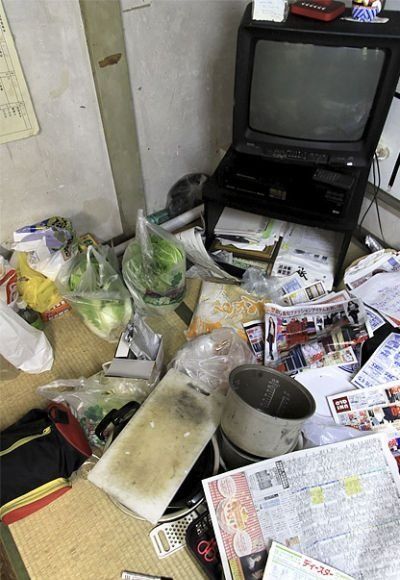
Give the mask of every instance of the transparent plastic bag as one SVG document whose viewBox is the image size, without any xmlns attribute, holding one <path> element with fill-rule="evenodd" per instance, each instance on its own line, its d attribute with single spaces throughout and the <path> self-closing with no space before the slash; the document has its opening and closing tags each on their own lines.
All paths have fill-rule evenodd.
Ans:
<svg viewBox="0 0 400 580">
<path fill-rule="evenodd" d="M 366 432 L 360 431 L 351 427 L 336 424 L 333 419 L 319 414 L 315 414 L 304 423 L 302 430 L 304 438 L 304 448 L 308 448 L 335 443 L 357 437 L 365 435 L 371 432 Z"/>
<path fill-rule="evenodd" d="M 105 444 L 95 435 L 95 428 L 111 409 L 118 409 L 130 401 L 135 401 L 141 404 L 145 400 L 155 386 L 147 380 L 107 377 L 101 372 L 89 378 L 69 379 L 61 379 L 42 386 L 37 389 L 38 394 L 47 399 L 57 402 L 65 402 L 79 421 L 92 447 L 101 447 Z"/>
<path fill-rule="evenodd" d="M 269 276 L 264 272 L 258 268 L 251 267 L 246 270 L 242 278 L 241 287 L 247 292 L 272 301 L 278 303 L 283 303 L 281 298 L 282 294 L 280 290 L 283 283 L 282 278 Z"/>
<path fill-rule="evenodd" d="M 179 350 L 170 364 L 168 368 L 174 368 L 202 384 L 210 392 L 218 389 L 226 393 L 229 386 L 229 373 L 236 367 L 243 364 L 254 364 L 256 360 L 247 343 L 233 330 L 229 328 L 219 328 L 208 334 L 200 336 L 185 344 L 183 348 Z"/>
<path fill-rule="evenodd" d="M 57 281 L 58 286 L 62 294 L 82 318 L 86 326 L 96 335 L 111 342 L 117 341 L 132 316 L 131 298 L 119 275 L 106 258 L 108 252 L 108 248 L 89 246 L 86 252 L 75 257 L 67 267 L 61 271 Z"/>
<path fill-rule="evenodd" d="M 139 209 L 136 228 L 136 237 L 127 248 L 123 256 L 122 269 L 123 278 L 134 300 L 136 307 L 141 311 L 153 314 L 159 314 L 167 310 L 174 310 L 183 300 L 185 289 L 185 280 L 186 260 L 184 248 L 174 236 L 156 225 L 150 223 L 145 217 L 142 210 Z"/>
</svg>

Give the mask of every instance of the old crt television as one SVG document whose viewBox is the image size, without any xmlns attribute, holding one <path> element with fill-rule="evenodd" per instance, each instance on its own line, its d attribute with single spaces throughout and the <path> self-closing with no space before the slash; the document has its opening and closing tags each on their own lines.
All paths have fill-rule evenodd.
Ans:
<svg viewBox="0 0 400 580">
<path fill-rule="evenodd" d="M 337 166 L 369 167 L 372 159 L 399 79 L 400 63 L 400 12 L 385 11 L 380 15 L 390 17 L 386 24 L 356 23 L 340 19 L 327 23 L 290 14 L 286 22 L 282 23 L 251 20 L 252 4 L 246 8 L 238 33 L 234 97 L 233 128 L 233 149 L 238 152 L 275 160 Z"/>
</svg>

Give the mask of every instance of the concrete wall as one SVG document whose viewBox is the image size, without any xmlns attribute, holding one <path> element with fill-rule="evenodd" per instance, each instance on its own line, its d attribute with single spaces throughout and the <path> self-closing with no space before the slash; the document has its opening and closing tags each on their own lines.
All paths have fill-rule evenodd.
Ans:
<svg viewBox="0 0 400 580">
<path fill-rule="evenodd" d="M 149 213 L 165 207 L 167 191 L 177 179 L 189 172 L 212 172 L 220 157 L 220 150 L 229 146 L 231 139 L 231 127 L 236 36 L 238 27 L 246 1 L 233 0 L 153 0 L 149 5 L 137 8 L 141 3 L 136 0 L 121 0 L 127 52 L 136 117 L 147 208 Z"/>
<path fill-rule="evenodd" d="M 168 189 L 183 174 L 194 171 L 212 172 L 218 162 L 221 150 L 231 143 L 231 127 L 234 68 L 237 29 L 247 0 L 121 0 L 127 52 L 136 117 L 147 208 L 150 213 L 165 206 Z M 392 149 L 390 159 L 381 163 L 382 175 L 386 177 L 398 152 L 400 133 L 392 130 L 400 121 L 400 115 L 392 111 L 381 140 Z M 397 232 L 390 211 L 384 210 L 384 220 L 390 231 L 390 240 Z M 400 0 L 387 0 L 386 9 L 400 9 Z M 366 224 L 374 225 L 374 219 L 366 219 Z M 351 0 L 346 0 L 347 6 L 351 5 Z"/>
<path fill-rule="evenodd" d="M 122 233 L 118 205 L 93 80 L 78 0 L 2 0 L 9 21 L 41 130 L 38 136 L 0 146 L 1 241 L 9 239 L 14 229 L 52 215 L 71 217 L 78 232 L 92 231 L 104 240 Z"/>
</svg>

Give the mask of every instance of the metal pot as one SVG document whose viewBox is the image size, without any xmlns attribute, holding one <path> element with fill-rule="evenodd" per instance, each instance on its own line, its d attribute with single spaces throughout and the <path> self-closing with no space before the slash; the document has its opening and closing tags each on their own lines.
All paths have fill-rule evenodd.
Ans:
<svg viewBox="0 0 400 580">
<path fill-rule="evenodd" d="M 235 446 L 251 455 L 263 458 L 274 457 L 289 452 L 295 447 L 300 435 L 302 425 L 315 411 L 316 405 L 311 393 L 293 379 L 277 371 L 255 364 L 239 366 L 231 372 L 229 379 L 229 389 L 221 420 L 221 426 L 225 435 Z"/>
<path fill-rule="evenodd" d="M 236 446 L 226 437 L 221 428 L 220 427 L 218 434 L 221 458 L 224 466 L 227 470 L 231 470 L 264 460 L 265 458 L 252 455 L 240 449 Z M 287 452 L 302 450 L 303 446 L 303 436 L 301 433 L 300 436 L 294 447 Z"/>
</svg>

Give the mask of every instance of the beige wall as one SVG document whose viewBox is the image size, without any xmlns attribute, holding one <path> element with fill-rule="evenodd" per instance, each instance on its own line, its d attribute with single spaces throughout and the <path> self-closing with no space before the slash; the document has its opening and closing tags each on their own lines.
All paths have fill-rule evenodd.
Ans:
<svg viewBox="0 0 400 580">
<path fill-rule="evenodd" d="M 78 232 L 93 231 L 103 240 L 122 233 L 121 222 L 88 54 L 82 20 L 78 0 L 2 0 L 13 33 L 40 127 L 38 136 L 0 146 L 1 241 L 9 240 L 14 229 L 53 215 L 71 217 Z"/>
</svg>

